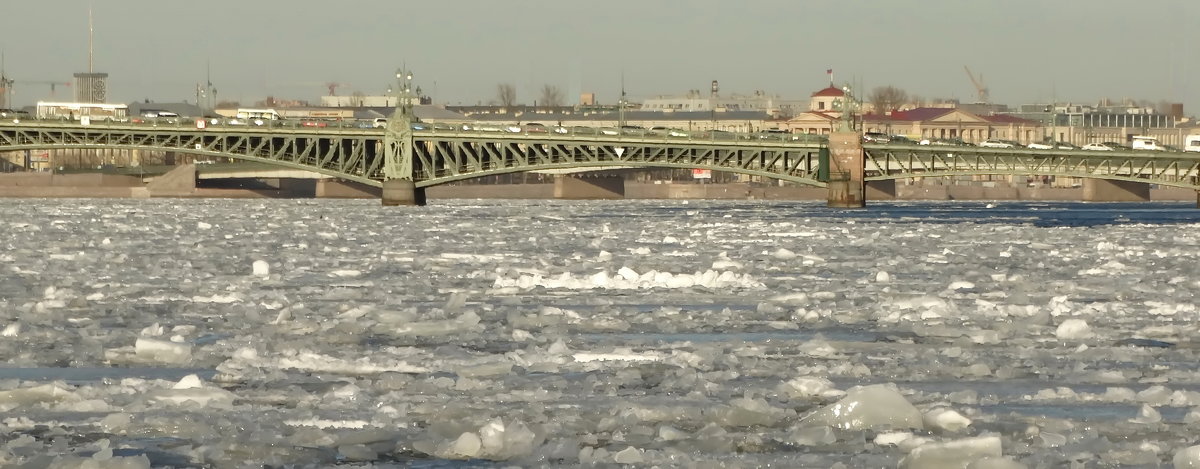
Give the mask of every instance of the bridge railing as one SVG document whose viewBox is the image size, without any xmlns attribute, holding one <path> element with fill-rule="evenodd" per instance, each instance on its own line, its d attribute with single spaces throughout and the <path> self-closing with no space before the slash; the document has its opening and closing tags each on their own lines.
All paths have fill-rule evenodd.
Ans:
<svg viewBox="0 0 1200 469">
<path fill-rule="evenodd" d="M 828 138 L 824 135 L 775 131 L 749 132 L 734 132 L 722 130 L 688 130 L 676 128 L 646 128 L 634 126 L 615 127 L 597 126 L 550 126 L 495 122 L 417 122 L 410 125 L 415 134 L 430 134 L 476 136 L 511 136 L 518 135 L 543 138 L 620 140 L 624 139 L 717 142 L 752 142 L 789 144 L 824 144 Z M 356 130 L 366 132 L 384 132 L 383 128 L 372 120 L 343 119 L 339 120 L 305 119 L 254 120 L 218 117 L 203 118 L 165 117 L 135 117 L 125 120 L 93 120 L 86 126 L 102 128 L 125 127 L 139 127 L 196 130 L 204 128 L 237 129 L 286 129 L 319 131 L 323 129 Z M 62 125 L 83 126 L 78 120 L 22 118 L 12 120 L 13 124 L 52 126 Z"/>
</svg>

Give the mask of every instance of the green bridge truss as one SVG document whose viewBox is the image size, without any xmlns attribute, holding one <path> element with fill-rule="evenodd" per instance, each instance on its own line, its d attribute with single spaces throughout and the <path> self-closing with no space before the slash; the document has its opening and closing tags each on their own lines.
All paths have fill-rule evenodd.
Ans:
<svg viewBox="0 0 1200 469">
<path fill-rule="evenodd" d="M 526 171 L 638 168 L 708 169 L 760 176 L 813 186 L 826 186 L 827 153 L 824 143 L 738 136 L 727 139 L 673 138 L 657 136 L 490 133 L 448 130 L 412 132 L 411 152 L 396 151 L 397 141 L 383 129 L 220 126 L 204 128 L 118 124 L 84 126 L 59 122 L 34 121 L 0 124 L 0 151 L 47 149 L 116 149 L 169 151 L 258 162 L 315 172 L 378 187 L 386 177 L 410 179 L 420 188 L 485 176 Z M 864 144 L 866 180 L 965 175 L 1035 175 L 1123 180 L 1199 189 L 1200 153 L 1001 149 L 967 147 Z M 389 159 L 406 174 L 385 176 Z"/>
</svg>

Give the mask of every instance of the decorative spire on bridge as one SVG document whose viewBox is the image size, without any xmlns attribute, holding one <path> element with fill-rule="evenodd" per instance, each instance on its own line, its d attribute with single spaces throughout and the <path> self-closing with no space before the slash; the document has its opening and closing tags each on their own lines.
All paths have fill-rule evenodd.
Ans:
<svg viewBox="0 0 1200 469">
<path fill-rule="evenodd" d="M 412 109 L 413 96 L 412 91 L 412 83 L 413 75 L 411 71 L 398 69 L 396 73 L 396 84 L 394 88 L 396 100 L 396 107 L 386 126 L 384 142 L 384 165 L 383 170 L 385 180 L 395 179 L 413 181 L 413 135 L 412 124 L 415 120 Z M 389 94 L 393 93 L 393 89 L 389 89 Z"/>
<path fill-rule="evenodd" d="M 840 123 L 838 131 L 855 131 L 854 126 L 854 112 L 859 109 L 859 104 L 855 97 L 851 94 L 851 89 L 849 85 L 845 85 L 841 88 L 844 94 L 842 98 L 835 100 L 831 103 L 833 109 L 841 112 Z"/>
</svg>

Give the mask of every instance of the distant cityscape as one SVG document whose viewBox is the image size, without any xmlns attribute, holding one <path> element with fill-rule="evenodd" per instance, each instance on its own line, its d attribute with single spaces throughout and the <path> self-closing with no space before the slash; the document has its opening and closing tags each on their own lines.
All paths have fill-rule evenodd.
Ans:
<svg viewBox="0 0 1200 469">
<path fill-rule="evenodd" d="M 748 93 L 723 92 L 717 79 L 706 90 L 690 89 L 677 94 L 633 99 L 623 96 L 615 102 L 601 103 L 594 93 L 581 93 L 576 102 L 568 105 L 560 88 L 545 84 L 531 104 L 518 102 L 514 85 L 498 82 L 494 100 L 473 105 L 440 104 L 418 86 L 410 95 L 416 116 L 424 121 L 458 123 L 475 121 L 600 126 L 619 125 L 744 132 L 771 130 L 810 134 L 825 134 L 834 131 L 848 106 L 855 126 L 865 132 L 878 132 L 914 139 L 951 139 L 974 143 L 990 138 L 1009 139 L 1024 144 L 1057 140 L 1077 145 L 1103 141 L 1128 142 L 1134 135 L 1150 135 L 1169 145 L 1181 145 L 1186 135 L 1198 133 L 1195 119 L 1186 115 L 1182 103 L 1100 99 L 1094 104 L 1053 102 L 1024 104 L 1013 106 L 990 102 L 989 91 L 980 78 L 964 67 L 967 78 L 976 90 L 976 101 L 963 103 L 956 99 L 921 97 L 889 85 L 861 91 L 835 86 L 831 74 L 829 86 L 802 98 L 781 96 L 754 89 Z M 210 80 L 196 85 L 193 98 L 170 102 L 128 102 L 131 118 L 164 111 L 183 117 L 232 117 L 242 108 L 274 108 L 281 117 L 295 119 L 374 120 L 388 117 L 399 101 L 397 93 L 369 95 L 358 92 L 338 94 L 341 83 L 325 83 L 327 94 L 314 101 L 271 96 L 249 103 L 218 99 L 217 89 Z M 44 100 L 89 103 L 107 103 L 108 73 L 90 71 L 73 75 L 73 81 L 20 82 L 0 73 L 0 110 L 11 106 L 14 88 L 45 87 L 49 93 Z M 22 109 L 33 115 L 36 105 Z"/>
</svg>

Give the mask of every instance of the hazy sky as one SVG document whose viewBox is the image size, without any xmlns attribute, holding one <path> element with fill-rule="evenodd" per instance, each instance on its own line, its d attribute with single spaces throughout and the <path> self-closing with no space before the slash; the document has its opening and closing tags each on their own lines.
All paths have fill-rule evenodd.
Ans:
<svg viewBox="0 0 1200 469">
<path fill-rule="evenodd" d="M 835 80 L 867 88 L 891 84 L 918 96 L 975 100 L 975 91 L 962 66 L 982 75 L 994 102 L 1013 104 L 1048 101 L 1094 103 L 1101 97 L 1183 101 L 1187 114 L 1200 114 L 1200 3 L 1195 0 L 694 0 L 507 0 L 390 0 L 94 0 L 95 70 L 109 73 L 109 101 L 195 101 L 195 83 L 204 81 L 208 63 L 219 98 L 251 102 L 267 96 L 313 100 L 326 93 L 325 82 L 344 83 L 338 93 L 383 94 L 402 63 L 414 71 L 415 82 L 439 103 L 470 104 L 495 100 L 497 83 L 508 82 L 517 86 L 518 102 L 532 102 L 544 84 L 557 85 L 572 104 L 580 92 L 595 92 L 600 102 L 615 102 L 623 79 L 631 99 L 706 90 L 715 78 L 724 93 L 748 94 L 756 90 L 800 99 L 829 84 L 825 70 L 833 68 Z M 87 70 L 88 0 L 0 0 L 0 39 L 8 77 L 21 80 L 70 82 L 72 73 Z M 49 85 L 17 83 L 15 102 L 24 105 L 48 97 Z"/>
</svg>

